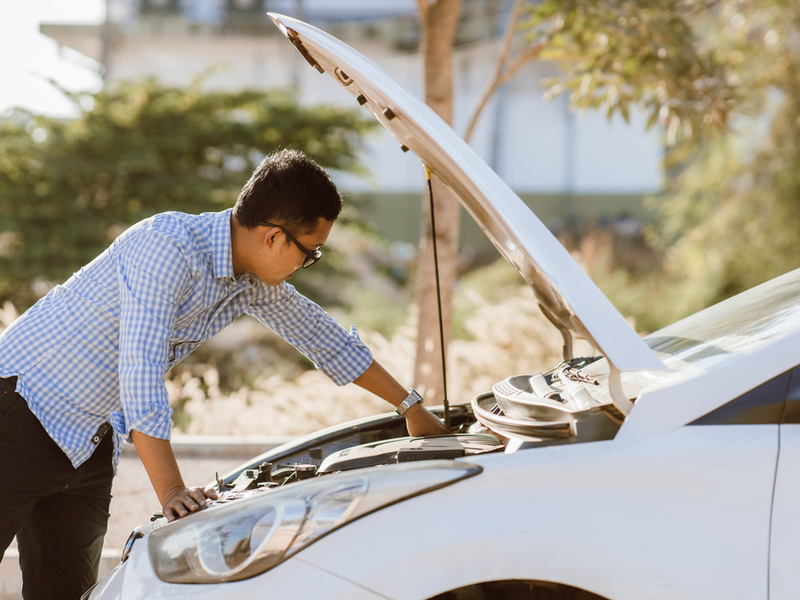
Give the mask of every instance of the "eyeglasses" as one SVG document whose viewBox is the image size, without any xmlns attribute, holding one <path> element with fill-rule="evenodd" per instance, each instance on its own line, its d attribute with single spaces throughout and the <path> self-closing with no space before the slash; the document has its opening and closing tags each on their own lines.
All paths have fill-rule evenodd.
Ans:
<svg viewBox="0 0 800 600">
<path fill-rule="evenodd" d="M 280 225 L 267 222 L 260 222 L 260 225 L 264 226 L 280 228 L 289 239 L 305 254 L 306 258 L 302 265 L 303 268 L 307 268 L 313 265 L 321 259 L 322 253 L 320 249 L 310 250 L 306 248 L 288 231 Z"/>
</svg>

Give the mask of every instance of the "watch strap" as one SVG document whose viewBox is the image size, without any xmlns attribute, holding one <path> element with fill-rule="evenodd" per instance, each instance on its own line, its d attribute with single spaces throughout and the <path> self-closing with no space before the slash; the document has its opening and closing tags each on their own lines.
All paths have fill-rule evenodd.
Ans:
<svg viewBox="0 0 800 600">
<path fill-rule="evenodd" d="M 417 403 L 421 403 L 423 399 L 421 395 L 413 388 L 408 388 L 408 396 L 395 408 L 395 412 L 399 415 L 403 415 L 410 407 Z"/>
</svg>

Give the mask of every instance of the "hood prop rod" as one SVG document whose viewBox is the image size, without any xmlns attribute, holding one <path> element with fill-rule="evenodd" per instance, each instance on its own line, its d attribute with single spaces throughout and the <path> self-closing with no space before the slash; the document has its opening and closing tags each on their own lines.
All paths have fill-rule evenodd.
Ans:
<svg viewBox="0 0 800 600">
<path fill-rule="evenodd" d="M 431 171 L 425 164 L 424 166 L 429 194 L 432 243 L 434 258 L 435 275 L 437 298 L 441 354 L 442 366 L 443 396 L 445 432 L 449 433 L 451 428 L 450 415 L 450 409 L 447 394 L 446 363 L 444 331 L 443 326 L 443 317 L 441 297 L 439 268 L 436 231 L 435 227 L 434 202 L 431 177 Z"/>
</svg>

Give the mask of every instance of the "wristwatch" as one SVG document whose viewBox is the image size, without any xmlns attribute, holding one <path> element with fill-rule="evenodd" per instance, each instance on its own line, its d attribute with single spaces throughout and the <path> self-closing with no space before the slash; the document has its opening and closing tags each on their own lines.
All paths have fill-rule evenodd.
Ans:
<svg viewBox="0 0 800 600">
<path fill-rule="evenodd" d="M 395 408 L 395 412 L 399 415 L 403 415 L 410 407 L 419 402 L 421 403 L 423 399 L 421 395 L 413 388 L 408 388 L 409 395 Z"/>
</svg>

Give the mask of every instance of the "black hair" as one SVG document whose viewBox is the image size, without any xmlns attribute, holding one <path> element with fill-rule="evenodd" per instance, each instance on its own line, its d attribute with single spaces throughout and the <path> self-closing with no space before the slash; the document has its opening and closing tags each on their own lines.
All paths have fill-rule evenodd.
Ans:
<svg viewBox="0 0 800 600">
<path fill-rule="evenodd" d="M 341 214 L 342 199 L 335 185 L 326 171 L 301 151 L 290 149 L 285 149 L 273 153 L 264 158 L 242 190 L 233 209 L 233 215 L 241 225 L 251 230 L 263 222 L 279 223 L 297 236 L 308 233 L 316 227 L 320 217 L 332 222 Z"/>
</svg>

